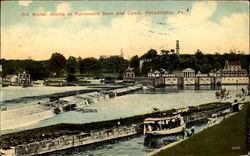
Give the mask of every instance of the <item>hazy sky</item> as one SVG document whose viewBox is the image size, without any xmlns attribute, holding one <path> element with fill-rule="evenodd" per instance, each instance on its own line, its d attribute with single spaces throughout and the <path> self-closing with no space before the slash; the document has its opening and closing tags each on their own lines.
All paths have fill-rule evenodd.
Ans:
<svg viewBox="0 0 250 156">
<path fill-rule="evenodd" d="M 194 53 L 198 48 L 205 53 L 211 53 L 218 52 L 222 53 L 227 52 L 231 49 L 243 51 L 249 54 L 249 2 L 231 2 L 227 1 L 217 2 L 216 1 L 204 2 L 190 1 L 186 2 L 156 1 L 152 2 L 148 1 L 143 2 L 135 1 L 121 1 L 117 2 L 113 1 L 100 2 L 96 1 L 91 2 L 87 1 L 61 1 L 52 2 L 48 1 L 44 2 L 40 1 L 7 1 L 1 3 L 1 57 L 7 59 L 26 59 L 29 57 L 36 60 L 49 59 L 53 52 L 61 52 L 67 59 L 69 56 L 82 57 L 94 57 L 99 58 L 100 55 L 119 55 L 122 48 L 125 58 L 143 54 L 151 48 L 158 50 L 158 53 L 162 49 L 174 49 L 176 40 L 180 40 L 180 53 Z M 144 13 L 147 11 L 164 11 L 168 13 L 164 15 L 149 15 Z M 64 13 L 65 16 L 51 16 L 50 13 Z M 128 12 L 140 12 L 140 15 L 128 15 Z M 47 16 L 33 16 L 32 13 L 42 13 Z M 113 12 L 113 15 L 103 15 L 103 12 Z M 81 15 L 78 13 L 93 13 L 94 15 Z M 125 12 L 124 15 L 116 15 L 117 12 Z M 177 13 L 181 11 L 184 13 Z M 28 14 L 30 16 L 23 16 Z"/>
</svg>

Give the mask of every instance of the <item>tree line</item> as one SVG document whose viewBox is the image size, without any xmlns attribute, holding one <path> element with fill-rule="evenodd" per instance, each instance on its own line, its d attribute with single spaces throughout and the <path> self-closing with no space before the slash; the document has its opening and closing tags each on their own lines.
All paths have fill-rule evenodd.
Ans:
<svg viewBox="0 0 250 156">
<path fill-rule="evenodd" d="M 50 59 L 46 60 L 38 61 L 30 59 L 24 60 L 11 60 L 1 59 L 0 63 L 3 67 L 2 77 L 4 77 L 8 74 L 17 74 L 24 71 L 28 72 L 31 76 L 32 80 L 43 79 L 53 77 L 67 77 L 69 81 L 74 81 L 76 75 L 92 76 L 93 77 L 99 78 L 103 77 L 103 74 L 106 73 L 116 74 L 118 78 L 122 78 L 122 75 L 129 66 L 133 68 L 137 76 L 143 76 L 147 74 L 150 70 L 157 70 L 164 69 L 170 72 L 174 70 L 181 70 L 187 68 L 192 68 L 196 71 L 200 71 L 203 73 L 207 73 L 214 69 L 220 69 L 224 68 L 225 60 L 234 61 L 240 61 L 242 68 L 249 70 L 250 55 L 246 55 L 238 52 L 232 51 L 228 53 L 222 54 L 214 53 L 216 54 L 204 54 L 199 50 L 196 51 L 195 54 L 185 54 L 177 55 L 168 51 L 162 50 L 159 54 L 155 49 L 151 49 L 140 57 L 136 55 L 127 60 L 121 57 L 117 56 L 113 56 L 105 58 L 101 58 L 97 59 L 93 57 L 83 58 L 70 56 L 66 59 L 62 54 L 56 52 L 52 54 Z M 142 66 L 140 71 L 140 59 L 150 59 L 150 61 L 145 61 Z"/>
</svg>

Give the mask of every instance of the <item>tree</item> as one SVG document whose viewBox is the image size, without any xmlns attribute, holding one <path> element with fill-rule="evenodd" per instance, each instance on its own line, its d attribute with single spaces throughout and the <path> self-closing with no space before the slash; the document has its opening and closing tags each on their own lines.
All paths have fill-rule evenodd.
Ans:
<svg viewBox="0 0 250 156">
<path fill-rule="evenodd" d="M 91 58 L 86 58 L 79 61 L 80 71 L 81 75 L 83 73 L 91 74 L 90 73 L 94 74 L 92 73 L 98 73 L 100 70 L 100 68 L 98 60 L 96 58 L 90 57 Z"/>
<path fill-rule="evenodd" d="M 139 68 L 140 59 L 139 59 L 138 55 L 136 55 L 132 57 L 129 62 L 130 62 L 130 67 L 137 68 Z"/>
<path fill-rule="evenodd" d="M 146 75 L 151 69 L 154 70 L 153 67 L 152 63 L 150 62 L 143 62 L 141 70 L 141 73 L 144 75 Z"/>
<path fill-rule="evenodd" d="M 149 51 L 142 56 L 140 57 L 143 58 L 153 58 L 157 56 L 157 51 L 154 49 L 150 49 Z"/>
<path fill-rule="evenodd" d="M 216 92 L 215 95 L 218 100 L 219 98 L 220 103 L 222 100 L 227 100 L 229 97 L 230 99 L 229 95 L 229 91 L 225 90 L 227 89 L 225 88 L 223 89 L 222 89 Z"/>
<path fill-rule="evenodd" d="M 167 55 L 171 52 L 168 50 L 161 50 L 161 53 Z"/>
<path fill-rule="evenodd" d="M 70 82 L 76 81 L 76 78 L 74 74 L 70 73 L 69 73 L 67 77 L 67 81 Z"/>
<path fill-rule="evenodd" d="M 75 73 L 76 71 L 77 62 L 75 57 L 71 56 L 70 56 L 67 61 L 66 64 L 66 69 L 68 73 Z"/>
<path fill-rule="evenodd" d="M 122 73 L 128 68 L 129 62 L 121 57 L 117 56 L 113 56 L 111 57 L 110 57 L 102 59 L 99 60 L 101 64 L 102 70 L 103 72 L 110 73 Z"/>
<path fill-rule="evenodd" d="M 56 52 L 55 54 L 54 52 L 49 60 L 49 67 L 51 72 L 56 73 L 56 76 L 60 76 L 62 74 L 65 67 L 66 62 L 66 58 L 61 54 Z"/>
</svg>

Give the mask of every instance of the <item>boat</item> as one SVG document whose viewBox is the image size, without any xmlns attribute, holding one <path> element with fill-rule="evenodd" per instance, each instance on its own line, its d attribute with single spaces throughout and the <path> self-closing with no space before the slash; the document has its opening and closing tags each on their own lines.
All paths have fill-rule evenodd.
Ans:
<svg viewBox="0 0 250 156">
<path fill-rule="evenodd" d="M 172 116 L 166 117 L 148 118 L 147 117 L 144 121 L 144 134 L 149 135 L 169 135 L 174 134 L 181 133 L 185 131 L 185 127 L 186 125 L 183 118 L 180 114 L 177 114 Z"/>
<path fill-rule="evenodd" d="M 42 80 L 36 80 L 38 81 L 33 81 L 32 84 L 32 86 L 37 87 L 44 86 L 44 81 Z"/>
</svg>

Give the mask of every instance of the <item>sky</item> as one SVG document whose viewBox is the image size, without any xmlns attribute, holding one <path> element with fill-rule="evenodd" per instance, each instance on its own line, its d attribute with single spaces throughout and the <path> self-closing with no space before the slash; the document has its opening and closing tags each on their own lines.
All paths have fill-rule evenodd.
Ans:
<svg viewBox="0 0 250 156">
<path fill-rule="evenodd" d="M 179 40 L 181 54 L 194 54 L 198 49 L 207 54 L 212 54 L 217 52 L 222 54 L 231 50 L 242 51 L 249 55 L 249 2 L 245 1 L 158 1 L 55 1 L 25 1 L 1 1 L 1 58 L 10 59 L 27 59 L 42 60 L 49 59 L 54 52 L 58 52 L 62 54 L 67 58 L 70 56 L 86 58 L 87 57 L 94 57 L 98 58 L 102 55 L 118 55 L 122 52 L 127 59 L 135 55 L 141 56 L 150 49 L 155 49 L 159 52 L 163 49 L 167 50 L 176 48 L 176 40 Z M 56 12 L 59 16 L 51 16 Z M 44 16 L 34 16 L 39 13 Z"/>
</svg>

